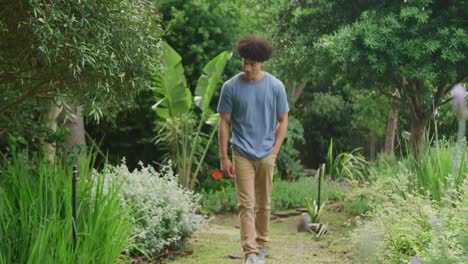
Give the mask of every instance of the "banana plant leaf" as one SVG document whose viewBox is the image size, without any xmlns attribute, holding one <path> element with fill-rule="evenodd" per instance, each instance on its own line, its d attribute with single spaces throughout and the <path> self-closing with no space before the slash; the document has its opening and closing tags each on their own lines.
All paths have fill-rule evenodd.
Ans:
<svg viewBox="0 0 468 264">
<path fill-rule="evenodd" d="M 187 82 L 184 74 L 184 70 L 181 61 L 181 56 L 164 41 L 162 45 L 163 55 L 163 60 L 167 70 L 160 76 L 156 78 L 154 91 L 157 102 L 152 107 L 161 118 L 167 119 L 185 114 L 190 110 L 192 102 L 192 96 L 190 90 L 187 86 Z"/>
<path fill-rule="evenodd" d="M 213 59 L 203 68 L 202 73 L 197 83 L 194 100 L 196 106 L 202 110 L 202 115 L 206 116 L 212 114 L 210 108 L 210 103 L 218 84 L 221 80 L 224 69 L 227 62 L 232 56 L 232 53 L 225 51 L 222 52 Z"/>
</svg>

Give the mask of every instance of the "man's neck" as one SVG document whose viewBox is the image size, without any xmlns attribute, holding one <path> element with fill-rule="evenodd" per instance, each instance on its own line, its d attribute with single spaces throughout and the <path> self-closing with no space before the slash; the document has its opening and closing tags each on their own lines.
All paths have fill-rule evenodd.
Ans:
<svg viewBox="0 0 468 264">
<path fill-rule="evenodd" d="M 243 75 L 244 79 L 250 82 L 254 82 L 262 79 L 264 76 L 265 75 L 263 71 L 261 71 L 252 79 L 248 79 L 244 76 L 246 75 Z"/>
</svg>

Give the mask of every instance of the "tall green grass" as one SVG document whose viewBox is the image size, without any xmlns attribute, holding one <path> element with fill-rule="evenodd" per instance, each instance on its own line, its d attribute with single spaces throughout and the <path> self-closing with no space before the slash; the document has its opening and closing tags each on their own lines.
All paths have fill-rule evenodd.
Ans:
<svg viewBox="0 0 468 264">
<path fill-rule="evenodd" d="M 0 181 L 0 264 L 20 263 L 114 263 L 128 244 L 132 226 L 128 209 L 122 207 L 118 199 L 119 184 L 104 185 L 104 176 L 98 176 L 90 171 L 93 163 L 93 156 L 79 164 L 79 177 L 77 185 L 77 222 L 73 222 L 71 201 L 72 187 L 71 168 L 58 163 L 53 165 L 46 161 L 32 160 L 16 154 L 12 159 L 6 160 L 1 170 Z M 75 247 L 72 235 L 74 223 L 77 230 L 77 242 Z"/>
<path fill-rule="evenodd" d="M 462 149 L 458 149 L 454 144 L 448 141 L 440 141 L 440 140 L 431 146 L 425 149 L 424 154 L 417 158 L 411 158 L 409 169 L 414 172 L 413 182 L 422 194 L 427 194 L 435 201 L 440 201 L 447 188 L 459 188 L 464 179 L 468 174 L 468 167 L 466 164 L 466 146 Z M 455 151 L 462 151 L 462 153 L 455 153 Z M 430 142 L 425 145 L 430 146 Z"/>
</svg>

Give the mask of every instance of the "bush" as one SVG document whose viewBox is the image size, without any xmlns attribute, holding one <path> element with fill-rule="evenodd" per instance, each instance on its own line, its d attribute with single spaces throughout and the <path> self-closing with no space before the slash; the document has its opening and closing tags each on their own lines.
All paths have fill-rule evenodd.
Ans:
<svg viewBox="0 0 468 264">
<path fill-rule="evenodd" d="M 351 181 L 350 183 L 352 187 L 350 191 L 346 193 L 344 207 L 346 212 L 360 215 L 372 210 L 372 209 L 391 202 L 390 196 L 395 195 L 403 195 L 408 182 L 405 175 L 408 174 L 399 174 L 397 175 L 393 175 L 393 178 L 385 176 L 380 177 L 374 182 L 372 184 L 368 182 L 360 183 L 357 181 Z"/>
<path fill-rule="evenodd" d="M 465 250 L 467 246 L 466 223 L 467 219 L 466 210 L 468 206 L 467 195 L 468 179 L 464 183 L 458 192 L 456 188 L 446 190 L 441 203 L 434 203 L 429 196 L 422 196 L 418 190 L 411 190 L 409 186 L 412 172 L 407 171 L 390 177 L 383 175 L 371 185 L 365 185 L 355 189 L 347 195 L 347 201 L 357 201 L 361 196 L 369 200 L 369 205 L 373 209 L 365 214 L 369 218 L 353 231 L 351 238 L 358 259 L 366 263 L 407 263 L 414 258 L 435 263 L 465 263 L 468 258 Z M 346 206 L 352 207 L 351 203 Z"/>
<path fill-rule="evenodd" d="M 296 180 L 307 175 L 301 162 L 299 158 L 300 153 L 295 147 L 296 145 L 305 143 L 304 136 L 304 130 L 299 120 L 294 117 L 290 115 L 288 119 L 288 127 L 286 135 L 281 149 L 276 160 L 277 168 L 278 173 L 280 174 L 282 179 L 292 179 Z"/>
<path fill-rule="evenodd" d="M 133 234 L 134 243 L 143 251 L 153 254 L 166 247 L 178 247 L 185 239 L 189 237 L 205 223 L 205 218 L 197 213 L 200 207 L 199 203 L 200 196 L 182 188 L 178 185 L 177 178 L 174 174 L 171 168 L 171 164 L 163 167 L 158 173 L 150 166 L 145 167 L 140 163 L 140 168 L 130 172 L 125 164 L 123 163 L 117 166 L 108 166 L 105 172 L 109 179 L 121 179 L 124 181 L 121 194 L 121 201 L 124 205 L 131 206 L 133 212 L 132 217 L 136 224 Z"/>
<path fill-rule="evenodd" d="M 435 215 L 435 211 L 430 202 L 418 196 L 407 194 L 408 201 L 398 195 L 392 195 L 391 202 L 377 208 L 372 215 L 374 219 L 362 227 L 355 229 L 351 235 L 352 243 L 359 259 L 365 263 L 408 263 L 414 256 L 425 257 L 427 254 L 427 250 L 432 237 L 433 229 L 429 220 L 431 215 Z M 379 244 L 372 253 L 366 249 L 371 243 Z M 378 234 L 379 240 L 369 240 L 369 234 Z M 362 252 L 368 254 L 363 256 Z"/>
<path fill-rule="evenodd" d="M 459 193 L 455 192 L 455 196 L 454 199 L 446 199 L 451 196 L 445 196 L 446 200 L 442 201 L 448 205 L 443 207 L 438 211 L 438 216 L 430 219 L 435 231 L 433 238 L 430 243 L 429 248 L 429 257 L 430 263 L 468 263 L 468 216 L 467 212 L 468 204 L 468 179 L 465 179 L 461 186 L 460 186 L 463 191 Z"/>
</svg>

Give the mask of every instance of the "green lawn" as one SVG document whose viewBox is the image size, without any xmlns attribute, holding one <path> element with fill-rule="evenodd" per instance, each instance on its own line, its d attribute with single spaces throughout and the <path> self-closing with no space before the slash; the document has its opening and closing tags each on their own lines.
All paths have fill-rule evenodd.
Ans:
<svg viewBox="0 0 468 264">
<path fill-rule="evenodd" d="M 296 232 L 296 224 L 298 221 L 298 217 L 289 218 L 283 221 L 273 221 L 271 227 L 271 235 L 270 250 L 271 254 L 267 259 L 267 264 L 302 263 L 353 263 L 352 259 L 349 253 L 349 247 L 347 241 L 347 234 L 350 228 L 345 225 L 346 217 L 343 212 L 338 212 L 339 205 L 329 206 L 322 218 L 322 223 L 328 223 L 328 234 L 322 240 L 316 240 L 311 234 L 299 233 Z M 219 215 L 203 230 L 190 239 L 188 246 L 195 251 L 191 255 L 183 257 L 178 257 L 173 260 L 169 260 L 165 263 L 178 264 L 204 264 L 225 264 L 244 263 L 239 259 L 229 259 L 228 254 L 236 252 L 241 252 L 239 230 L 235 226 L 238 221 L 236 215 L 231 214 L 229 215 Z"/>
</svg>

